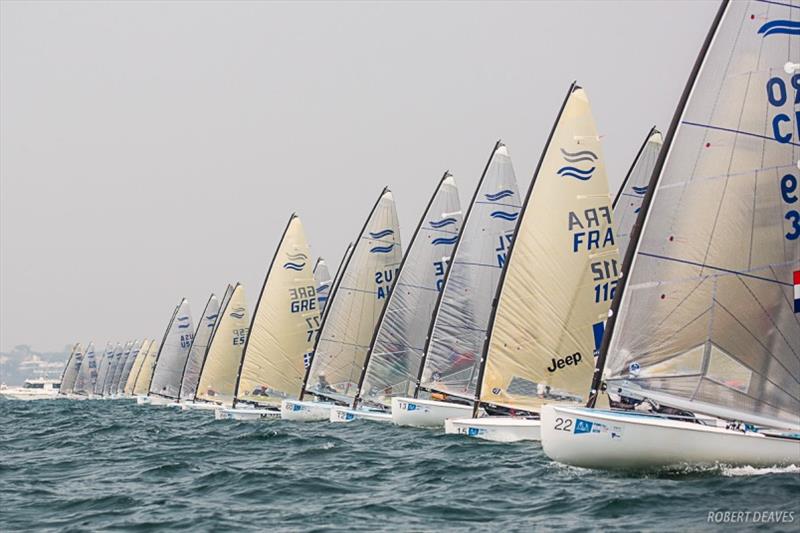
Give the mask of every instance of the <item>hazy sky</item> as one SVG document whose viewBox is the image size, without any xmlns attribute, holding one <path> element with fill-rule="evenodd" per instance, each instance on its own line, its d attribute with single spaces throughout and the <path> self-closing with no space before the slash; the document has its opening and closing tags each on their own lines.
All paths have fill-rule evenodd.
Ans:
<svg viewBox="0 0 800 533">
<path fill-rule="evenodd" d="M 387 183 L 395 193 L 404 239 L 408 240 L 443 170 L 452 169 L 464 203 L 469 197 L 496 139 L 508 144 L 521 189 L 525 190 L 571 80 L 586 87 L 603 140 L 611 186 L 616 189 L 651 125 L 666 129 L 717 6 L 716 2 L 315 3 L 207 2 L 2 2 L 0 46 L 0 350 L 25 342 L 40 350 L 57 349 L 76 340 L 100 343 L 147 336 L 160 338 L 178 298 L 187 296 L 197 317 L 211 291 L 223 292 L 227 282 L 244 282 L 251 310 L 278 241 L 292 210 L 303 218 L 313 252 L 325 256 L 334 268 L 349 241 L 354 240 L 377 195 Z"/>
</svg>

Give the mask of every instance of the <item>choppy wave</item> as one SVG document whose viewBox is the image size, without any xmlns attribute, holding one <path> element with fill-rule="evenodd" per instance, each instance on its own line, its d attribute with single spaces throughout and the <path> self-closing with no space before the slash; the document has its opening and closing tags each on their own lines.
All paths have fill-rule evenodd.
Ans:
<svg viewBox="0 0 800 533">
<path fill-rule="evenodd" d="M 181 412 L 172 408 L 136 405 L 131 401 L 69 401 L 15 402 L 0 400 L 0 531 L 40 530 L 223 530 L 492 531 L 530 531 L 536 529 L 696 530 L 706 528 L 709 511 L 784 510 L 800 515 L 800 471 L 797 466 L 783 469 L 746 469 L 722 467 L 649 475 L 598 472 L 551 463 L 535 443 L 498 444 L 445 435 L 439 431 L 401 428 L 358 420 L 349 424 L 215 421 L 210 412 Z M 786 524 L 767 524 L 765 529 L 786 530 Z"/>
</svg>

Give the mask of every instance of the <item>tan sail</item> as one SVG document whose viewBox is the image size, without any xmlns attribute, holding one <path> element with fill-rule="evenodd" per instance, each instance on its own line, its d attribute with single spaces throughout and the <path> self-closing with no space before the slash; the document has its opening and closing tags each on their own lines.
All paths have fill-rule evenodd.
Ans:
<svg viewBox="0 0 800 533">
<path fill-rule="evenodd" d="M 135 382 L 133 389 L 133 394 L 137 396 L 146 396 L 149 392 L 149 388 L 156 362 L 157 355 L 161 344 L 152 339 L 147 351 L 146 356 L 143 360 L 142 365 Z"/>
<path fill-rule="evenodd" d="M 618 275 L 619 258 L 613 232 L 609 190 L 601 144 L 585 91 L 573 84 L 567 97 L 531 186 L 504 277 L 491 331 L 480 395 L 481 401 L 518 409 L 537 409 L 543 402 L 563 401 L 584 402 L 589 392 L 594 366 L 594 355 L 599 348 L 604 324 Z"/>
<path fill-rule="evenodd" d="M 151 340 L 145 339 L 142 344 L 132 366 L 126 383 L 123 390 L 124 394 L 128 395 L 132 394 L 138 376 L 148 353 Z"/>
<path fill-rule="evenodd" d="M 236 284 L 230 299 L 220 315 L 217 327 L 214 332 L 205 362 L 201 373 L 196 395 L 196 399 L 228 406 L 232 405 L 237 374 L 249 327 L 249 317 L 246 307 L 244 288 L 241 284 Z"/>
<path fill-rule="evenodd" d="M 304 360 L 310 357 L 316 332 L 319 326 L 319 310 L 309 246 L 301 220 L 296 215 L 292 215 L 269 269 L 253 317 L 240 371 L 236 400 L 261 404 L 280 404 L 281 399 L 295 399 L 299 397 L 305 372 Z"/>
</svg>

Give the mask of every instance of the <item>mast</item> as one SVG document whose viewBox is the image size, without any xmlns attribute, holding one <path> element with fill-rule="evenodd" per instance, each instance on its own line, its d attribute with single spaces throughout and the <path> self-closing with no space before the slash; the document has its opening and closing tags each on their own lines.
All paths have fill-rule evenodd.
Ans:
<svg viewBox="0 0 800 533">
<path fill-rule="evenodd" d="M 361 390 L 373 351 L 375 342 L 384 320 L 386 312 L 395 296 L 396 291 L 392 290 L 387 300 L 382 309 L 375 327 L 366 357 L 361 372 L 357 386 L 356 393 L 353 399 L 352 406 L 355 409 L 361 401 Z M 434 192 L 422 213 L 411 240 L 398 268 L 398 273 L 393 286 L 396 285 L 402 274 L 404 267 L 416 240 L 418 234 L 432 205 L 438 194 L 445 180 L 453 175 L 447 169 L 440 180 Z"/>
<path fill-rule="evenodd" d="M 494 157 L 495 152 L 503 145 L 501 140 L 498 140 L 492 150 L 486 164 L 479 181 L 476 186 L 468 208 L 462 222 L 461 231 L 451 254 L 451 260 L 443 279 L 442 289 L 439 293 L 428 330 L 416 381 L 414 393 L 414 398 L 418 397 L 422 378 L 432 335 L 443 297 L 452 271 L 453 261 L 457 255 L 465 228 L 469 221 L 470 215 L 477 199 L 487 172 Z"/>
<path fill-rule="evenodd" d="M 307 366 L 300 393 L 299 400 L 303 401 L 308 380 L 316 353 L 317 347 L 328 316 L 331 309 L 333 308 L 339 285 L 349 265 L 356 248 L 383 197 L 387 192 L 391 192 L 387 185 L 380 194 L 364 223 L 352 250 L 347 254 L 339 268 L 336 275 L 338 279 L 335 287 L 330 294 L 328 302 L 325 309 L 324 315 L 317 333 L 311 358 Z"/>
<path fill-rule="evenodd" d="M 723 0 L 720 5 L 691 72 L 670 125 L 647 189 L 640 211 L 632 228 L 629 244 L 623 261 L 616 291 L 611 304 L 599 355 L 597 359 L 587 406 L 594 407 L 602 384 L 602 375 L 607 357 L 619 307 L 627 284 L 628 272 L 636 254 L 645 220 L 649 211 L 655 191 L 661 176 L 663 167 L 671 148 L 678 126 L 683 115 L 689 98 L 723 16 L 729 4 L 729 0 Z"/>
</svg>

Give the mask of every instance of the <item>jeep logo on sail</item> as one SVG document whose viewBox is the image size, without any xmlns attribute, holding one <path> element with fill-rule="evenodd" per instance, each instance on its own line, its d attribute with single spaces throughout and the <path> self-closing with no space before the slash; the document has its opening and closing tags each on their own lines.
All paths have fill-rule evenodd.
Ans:
<svg viewBox="0 0 800 533">
<path fill-rule="evenodd" d="M 556 371 L 557 369 L 561 369 L 569 365 L 577 366 L 582 358 L 580 352 L 575 352 L 574 354 L 566 356 L 567 357 L 557 359 L 553 358 L 551 364 L 552 365 L 546 369 L 551 373 Z"/>
</svg>

